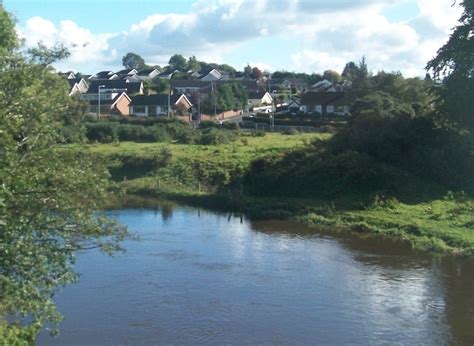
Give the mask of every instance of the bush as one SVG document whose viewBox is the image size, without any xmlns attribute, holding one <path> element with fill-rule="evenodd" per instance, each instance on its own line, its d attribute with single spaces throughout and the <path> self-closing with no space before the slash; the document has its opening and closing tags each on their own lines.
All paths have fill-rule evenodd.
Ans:
<svg viewBox="0 0 474 346">
<path fill-rule="evenodd" d="M 63 143 L 82 143 L 86 141 L 87 140 L 86 133 L 86 127 L 82 125 L 67 125 L 63 127 L 60 129 L 61 141 Z"/>
<path fill-rule="evenodd" d="M 219 128 L 220 126 L 219 124 L 213 121 L 201 121 L 199 124 L 199 128 L 202 129 L 215 128 Z"/>
<path fill-rule="evenodd" d="M 118 125 L 114 123 L 110 122 L 99 122 L 95 123 L 85 123 L 86 129 L 86 135 L 88 140 L 93 142 L 96 141 L 103 143 L 110 143 L 118 140 Z"/>
<path fill-rule="evenodd" d="M 295 135 L 299 134 L 299 131 L 298 130 L 294 128 L 289 128 L 291 129 L 284 130 L 282 133 L 286 135 Z"/>
<path fill-rule="evenodd" d="M 221 130 L 214 128 L 210 128 L 203 131 L 201 138 L 199 143 L 203 145 L 209 145 L 226 144 L 237 140 L 238 136 L 235 132 L 228 130 Z"/>
</svg>

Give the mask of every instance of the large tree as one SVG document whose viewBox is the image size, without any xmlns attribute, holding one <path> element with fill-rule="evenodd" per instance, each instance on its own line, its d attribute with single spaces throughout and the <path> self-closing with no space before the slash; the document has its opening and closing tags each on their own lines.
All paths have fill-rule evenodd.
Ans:
<svg viewBox="0 0 474 346">
<path fill-rule="evenodd" d="M 432 71 L 435 78 L 441 80 L 442 83 L 436 90 L 439 96 L 438 111 L 438 118 L 462 128 L 474 130 L 474 114 L 473 110 L 474 90 L 474 0 L 465 0 L 460 2 L 463 12 L 447 43 L 438 50 L 437 54 L 427 65 L 427 70 Z"/>
<path fill-rule="evenodd" d="M 43 46 L 26 53 L 19 52 L 11 17 L 0 4 L 1 35 L 10 39 L 0 41 L 0 253 L 0 344 L 14 343 L 17 336 L 32 340 L 44 322 L 57 322 L 60 318 L 52 299 L 59 287 L 75 281 L 77 277 L 72 268 L 76 252 L 81 249 L 98 247 L 109 252 L 117 249 L 118 243 L 125 235 L 125 230 L 106 218 L 94 213 L 103 207 L 107 190 L 108 175 L 105 167 L 98 162 L 93 162 L 85 155 L 72 153 L 56 144 L 61 140 L 60 133 L 65 114 L 70 114 L 71 105 L 66 82 L 55 73 L 49 64 L 53 58 L 68 55 L 62 48 L 46 51 Z M 21 329 L 12 325 L 14 321 L 20 321 Z"/>
<path fill-rule="evenodd" d="M 174 70 L 178 70 L 184 72 L 187 70 L 188 66 L 186 59 L 181 55 L 180 54 L 176 54 L 172 56 L 171 56 L 169 60 L 169 66 Z"/>
<path fill-rule="evenodd" d="M 122 58 L 122 62 L 123 66 L 127 69 L 132 69 L 141 70 L 147 67 L 146 63 L 145 65 L 145 61 L 140 55 L 130 52 L 129 52 Z"/>
</svg>

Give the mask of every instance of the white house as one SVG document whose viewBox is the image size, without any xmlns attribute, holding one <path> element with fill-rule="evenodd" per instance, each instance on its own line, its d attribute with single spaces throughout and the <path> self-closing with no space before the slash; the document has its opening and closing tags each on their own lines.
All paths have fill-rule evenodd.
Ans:
<svg viewBox="0 0 474 346">
<path fill-rule="evenodd" d="M 168 104 L 172 111 L 176 111 L 184 113 L 189 112 L 192 106 L 192 104 L 184 94 L 175 94 L 171 95 L 165 94 L 155 94 L 151 95 L 138 95 L 131 98 L 131 102 L 129 106 L 129 113 L 138 116 L 147 116 L 166 115 L 168 112 Z"/>
<path fill-rule="evenodd" d="M 222 79 L 222 73 L 215 69 L 213 69 L 208 72 L 202 75 L 203 76 L 199 79 L 202 81 L 216 81 Z"/>
<path fill-rule="evenodd" d="M 68 82 L 70 86 L 70 89 L 69 96 L 86 93 L 88 90 L 89 86 L 87 82 L 82 78 L 75 78 L 73 79 L 68 79 Z"/>
<path fill-rule="evenodd" d="M 325 79 L 323 80 L 318 82 L 312 85 L 311 88 L 312 91 L 325 92 L 335 92 L 334 84 L 331 82 Z"/>
<path fill-rule="evenodd" d="M 273 98 L 270 94 L 270 93 L 263 91 L 265 92 L 253 92 L 249 93 L 248 104 L 250 108 L 257 107 L 263 105 L 271 105 L 273 102 Z"/>
</svg>

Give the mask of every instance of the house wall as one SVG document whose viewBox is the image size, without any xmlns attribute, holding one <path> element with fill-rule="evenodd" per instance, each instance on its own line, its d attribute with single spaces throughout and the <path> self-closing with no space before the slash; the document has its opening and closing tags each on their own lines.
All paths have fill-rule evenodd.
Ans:
<svg viewBox="0 0 474 346">
<path fill-rule="evenodd" d="M 268 93 L 266 93 L 261 100 L 261 103 L 264 104 L 272 104 L 273 100 L 270 94 Z"/>
<path fill-rule="evenodd" d="M 115 105 L 114 110 L 118 111 L 121 115 L 129 115 L 129 107 L 130 101 L 127 99 L 128 98 L 123 96 L 117 101 Z"/>
</svg>

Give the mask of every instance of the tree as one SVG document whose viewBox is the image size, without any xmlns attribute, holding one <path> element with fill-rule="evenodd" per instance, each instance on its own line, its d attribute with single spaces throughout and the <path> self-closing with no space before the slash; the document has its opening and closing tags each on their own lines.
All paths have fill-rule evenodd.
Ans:
<svg viewBox="0 0 474 346">
<path fill-rule="evenodd" d="M 160 78 L 155 77 L 152 81 L 153 82 L 153 86 L 151 89 L 157 93 L 168 93 L 170 90 L 170 81 L 166 79 Z"/>
<path fill-rule="evenodd" d="M 169 66 L 174 70 L 180 70 L 178 71 L 186 72 L 188 68 L 187 62 L 186 60 L 183 56 L 179 54 L 176 54 L 169 58 Z"/>
<path fill-rule="evenodd" d="M 1 40 L 0 46 L 0 144 L 0 309 L 0 336 L 21 337 L 31 341 L 44 322 L 58 322 L 60 318 L 52 299 L 59 287 L 78 280 L 72 268 L 77 250 L 98 247 L 105 251 L 118 250 L 118 243 L 126 234 L 125 230 L 117 224 L 95 212 L 101 209 L 106 200 L 108 175 L 104 165 L 99 162 L 94 162 L 84 154 L 67 153 L 56 145 L 61 139 L 60 130 L 63 125 L 62 120 L 71 105 L 66 81 L 59 77 L 46 62 L 53 56 L 62 56 L 66 52 L 51 50 L 44 59 L 39 55 L 43 49 L 34 50 L 29 54 L 17 51 L 18 43 Z M 0 15 L 4 36 L 11 18 L 0 3 Z M 18 328 L 11 324 L 17 319 L 23 321 L 23 328 L 17 335 Z M 13 37 L 13 32 L 6 36 Z"/>
<path fill-rule="evenodd" d="M 131 69 L 142 70 L 146 68 L 147 66 L 144 59 L 139 55 L 131 52 L 128 52 L 122 59 L 122 65 L 127 69 Z"/>
<path fill-rule="evenodd" d="M 197 60 L 195 56 L 191 56 L 193 57 L 189 57 L 187 65 L 189 70 L 191 70 L 194 72 L 199 72 L 201 69 L 201 63 Z"/>
<path fill-rule="evenodd" d="M 436 56 L 427 64 L 426 69 L 432 72 L 435 78 L 439 80 L 443 78 L 441 86 L 435 89 L 439 97 L 437 105 L 438 110 L 437 115 L 439 121 L 453 124 L 459 127 L 474 130 L 474 116 L 472 110 L 472 104 L 474 97 L 474 38 L 473 34 L 474 22 L 474 2 L 471 0 L 464 0 L 459 3 L 463 8 L 463 12 L 459 20 L 459 24 L 454 29 L 447 43 L 439 49 Z"/>
<path fill-rule="evenodd" d="M 251 78 L 256 80 L 260 80 L 263 76 L 263 72 L 257 67 L 253 67 L 252 69 Z"/>
<path fill-rule="evenodd" d="M 244 75 L 246 78 L 250 78 L 252 73 L 252 68 L 248 63 L 246 67 L 245 65 L 244 71 Z"/>
<path fill-rule="evenodd" d="M 326 70 L 323 75 L 323 78 L 335 84 L 340 82 L 341 80 L 341 75 L 336 71 L 330 70 Z"/>
<path fill-rule="evenodd" d="M 353 81 L 351 80 L 355 79 L 358 72 L 358 67 L 355 63 L 351 61 L 346 64 L 343 71 L 341 75 L 344 79 Z"/>
<path fill-rule="evenodd" d="M 350 83 L 350 88 L 347 94 L 347 98 L 350 105 L 351 105 L 359 98 L 361 98 L 369 94 L 373 91 L 371 83 L 371 74 L 369 73 L 365 57 L 363 57 L 357 66 L 354 62 L 349 62 L 346 66 L 343 72 L 346 78 Z"/>
</svg>

